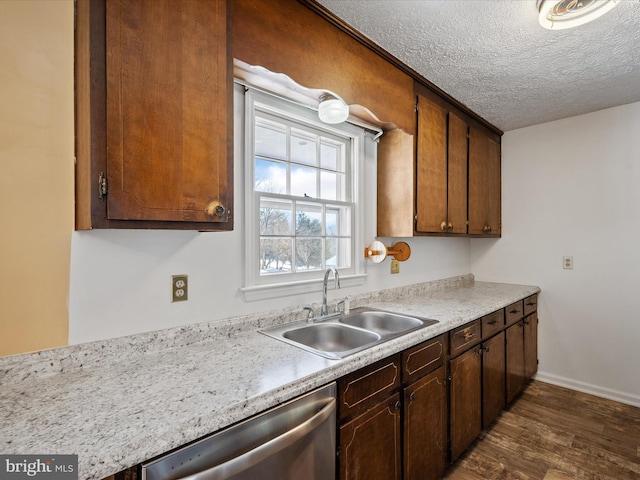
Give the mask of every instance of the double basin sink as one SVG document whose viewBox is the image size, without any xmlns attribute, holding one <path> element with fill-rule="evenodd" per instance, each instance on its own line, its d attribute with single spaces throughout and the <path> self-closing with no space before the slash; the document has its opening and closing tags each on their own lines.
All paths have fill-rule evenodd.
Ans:
<svg viewBox="0 0 640 480">
<path fill-rule="evenodd" d="M 264 334 L 324 357 L 331 359 L 339 359 L 366 349 L 381 343 L 436 323 L 437 320 L 417 318 L 364 307 L 355 309 L 348 313 L 337 314 L 315 319 L 313 323 L 299 322 L 261 330 Z"/>
</svg>

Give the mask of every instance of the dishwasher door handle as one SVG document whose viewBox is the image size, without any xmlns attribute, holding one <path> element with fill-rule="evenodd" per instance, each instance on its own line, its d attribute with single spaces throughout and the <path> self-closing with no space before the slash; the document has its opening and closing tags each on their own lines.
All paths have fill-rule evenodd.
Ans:
<svg viewBox="0 0 640 480">
<path fill-rule="evenodd" d="M 321 410 L 312 417 L 300 424 L 280 435 L 234 458 L 210 468 L 197 473 L 182 477 L 177 480 L 213 480 L 226 479 L 242 472 L 248 469 L 274 454 L 288 447 L 312 432 L 326 421 L 336 409 L 336 400 L 332 398 Z"/>
</svg>

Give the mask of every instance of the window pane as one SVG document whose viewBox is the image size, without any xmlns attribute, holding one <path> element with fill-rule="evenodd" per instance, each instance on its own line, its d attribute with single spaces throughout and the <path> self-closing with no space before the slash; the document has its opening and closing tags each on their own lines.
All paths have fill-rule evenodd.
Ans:
<svg viewBox="0 0 640 480">
<path fill-rule="evenodd" d="M 351 207 L 345 206 L 326 205 L 326 219 L 326 236 L 351 236 Z"/>
<path fill-rule="evenodd" d="M 319 270 L 324 269 L 323 262 L 322 239 L 318 238 L 297 238 L 295 242 L 296 244 L 296 271 L 313 270 Z"/>
<path fill-rule="evenodd" d="M 325 241 L 325 246 L 326 266 L 334 266 L 337 268 L 351 268 L 351 240 L 348 238 L 327 238 Z"/>
<path fill-rule="evenodd" d="M 296 204 L 296 235 L 305 236 L 318 236 L 323 234 L 322 229 L 322 207 L 319 205 L 301 203 Z"/>
<path fill-rule="evenodd" d="M 276 273 L 289 273 L 291 270 L 292 248 L 292 243 L 291 238 L 260 238 L 260 275 Z"/>
<path fill-rule="evenodd" d="M 292 235 L 292 217 L 293 205 L 291 201 L 265 198 L 261 198 L 260 203 L 260 235 Z"/>
<path fill-rule="evenodd" d="M 317 183 L 316 179 L 317 169 L 313 168 L 301 167 L 293 165 L 291 167 L 291 195 L 302 197 L 307 196 L 313 198 L 317 198 Z"/>
<path fill-rule="evenodd" d="M 255 158 L 255 172 L 254 187 L 255 191 L 286 194 L 286 164 L 279 162 L 270 161 L 258 158 Z"/>
<path fill-rule="evenodd" d="M 341 150 L 337 145 L 328 143 L 323 141 L 321 144 L 320 150 L 321 168 L 337 171 L 336 170 L 344 171 L 343 168 L 338 168 L 340 163 L 339 161 Z"/>
<path fill-rule="evenodd" d="M 327 200 L 333 200 L 348 201 L 345 185 L 346 185 L 344 174 L 337 174 L 332 172 L 322 171 L 320 173 L 320 178 L 321 198 Z"/>
<path fill-rule="evenodd" d="M 281 159 L 286 159 L 286 142 L 287 138 L 286 133 L 286 126 L 277 124 L 269 125 L 261 124 L 256 124 L 255 131 L 255 153 L 258 155 Z"/>
<path fill-rule="evenodd" d="M 297 163 L 313 166 L 317 166 L 316 136 L 310 135 L 303 135 L 297 132 L 294 135 L 292 132 L 291 141 L 291 161 Z"/>
</svg>

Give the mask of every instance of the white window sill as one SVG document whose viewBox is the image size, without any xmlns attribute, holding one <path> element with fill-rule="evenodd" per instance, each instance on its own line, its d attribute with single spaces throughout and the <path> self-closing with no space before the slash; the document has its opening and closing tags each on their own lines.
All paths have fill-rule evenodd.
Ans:
<svg viewBox="0 0 640 480">
<path fill-rule="evenodd" d="M 246 301 L 256 301 L 287 296 L 297 295 L 311 292 L 322 291 L 322 278 L 302 281 L 278 283 L 246 287 L 243 287 L 239 289 L 243 294 Z M 347 276 L 340 276 L 340 283 L 342 288 L 364 285 L 367 274 L 356 274 Z M 330 283 L 333 284 L 333 279 L 330 279 Z"/>
</svg>

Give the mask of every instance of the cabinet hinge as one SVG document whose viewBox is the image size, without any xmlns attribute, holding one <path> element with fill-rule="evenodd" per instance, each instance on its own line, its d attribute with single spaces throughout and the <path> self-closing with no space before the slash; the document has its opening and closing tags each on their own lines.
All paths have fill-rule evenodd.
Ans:
<svg viewBox="0 0 640 480">
<path fill-rule="evenodd" d="M 99 199 L 104 201 L 104 197 L 108 194 L 107 180 L 106 175 L 102 172 L 100 172 L 98 182 L 99 183 L 98 187 L 98 191 Z"/>
</svg>

